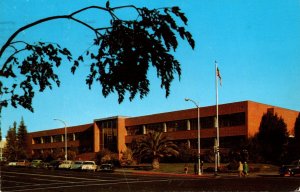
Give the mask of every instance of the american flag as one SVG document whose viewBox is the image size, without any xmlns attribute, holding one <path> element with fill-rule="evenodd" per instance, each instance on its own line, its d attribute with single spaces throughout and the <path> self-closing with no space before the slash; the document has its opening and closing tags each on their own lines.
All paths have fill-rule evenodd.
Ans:
<svg viewBox="0 0 300 192">
<path fill-rule="evenodd" d="M 217 69 L 216 74 L 219 79 L 220 83 L 221 87 L 222 85 L 222 80 L 218 66 Z"/>
</svg>

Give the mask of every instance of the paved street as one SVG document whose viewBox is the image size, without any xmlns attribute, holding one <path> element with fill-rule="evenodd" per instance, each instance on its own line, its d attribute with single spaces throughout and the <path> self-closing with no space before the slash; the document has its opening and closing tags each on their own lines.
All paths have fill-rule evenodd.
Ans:
<svg viewBox="0 0 300 192">
<path fill-rule="evenodd" d="M 239 178 L 234 175 L 221 175 L 220 177 L 216 178 L 211 175 L 206 175 L 199 177 L 181 175 L 151 174 L 121 172 L 111 173 L 90 172 L 58 171 L 54 171 L 39 169 L 29 169 L 2 167 L 1 172 L 1 191 L 67 191 L 75 192 L 80 191 L 116 191 L 120 192 L 124 191 L 128 192 L 135 191 L 293 191 L 300 190 L 300 177 L 280 177 L 275 175 L 255 176 L 247 178 Z"/>
</svg>

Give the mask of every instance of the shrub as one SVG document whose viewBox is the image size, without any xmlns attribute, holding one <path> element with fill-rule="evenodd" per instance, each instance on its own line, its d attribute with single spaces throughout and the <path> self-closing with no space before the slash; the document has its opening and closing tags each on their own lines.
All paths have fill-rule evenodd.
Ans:
<svg viewBox="0 0 300 192">
<path fill-rule="evenodd" d="M 114 164 L 115 166 L 119 166 L 120 164 L 118 157 L 118 154 L 116 153 L 114 153 L 106 149 L 105 149 L 103 150 L 102 150 L 96 154 L 96 162 L 97 164 L 110 163 Z"/>
</svg>

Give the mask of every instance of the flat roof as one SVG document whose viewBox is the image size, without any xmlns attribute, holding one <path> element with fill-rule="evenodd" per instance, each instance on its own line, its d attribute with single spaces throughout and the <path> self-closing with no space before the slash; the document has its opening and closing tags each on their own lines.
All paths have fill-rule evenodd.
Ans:
<svg viewBox="0 0 300 192">
<path fill-rule="evenodd" d="M 110 116 L 112 117 L 107 117 L 96 119 L 94 119 L 94 122 L 101 121 L 110 120 L 115 119 L 122 118 L 126 119 L 124 118 L 131 118 L 128 116 Z"/>
</svg>

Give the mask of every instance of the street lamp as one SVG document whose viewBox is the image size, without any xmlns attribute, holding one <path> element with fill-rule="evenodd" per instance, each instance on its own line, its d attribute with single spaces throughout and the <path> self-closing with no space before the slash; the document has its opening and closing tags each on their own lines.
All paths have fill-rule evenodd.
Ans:
<svg viewBox="0 0 300 192">
<path fill-rule="evenodd" d="M 64 124 L 65 132 L 65 160 L 69 159 L 66 157 L 68 157 L 67 152 L 67 127 L 65 121 L 58 119 L 54 119 L 54 120 L 62 122 Z"/>
<path fill-rule="evenodd" d="M 194 103 L 197 108 L 198 124 L 197 128 L 198 126 L 198 175 L 199 175 L 203 174 L 201 172 L 201 166 L 200 168 L 201 163 L 200 154 L 201 156 L 200 149 L 200 109 L 198 104 L 194 100 L 187 98 L 185 98 L 185 101 L 190 101 Z"/>
</svg>

